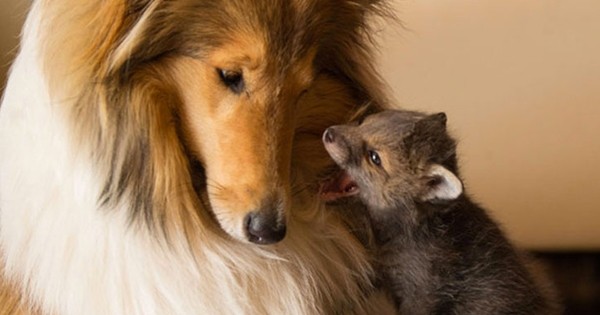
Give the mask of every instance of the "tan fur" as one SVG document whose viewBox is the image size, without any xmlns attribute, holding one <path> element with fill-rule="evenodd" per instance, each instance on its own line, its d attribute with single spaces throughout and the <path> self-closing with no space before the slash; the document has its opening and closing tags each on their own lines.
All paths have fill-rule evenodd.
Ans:
<svg viewBox="0 0 600 315">
<path fill-rule="evenodd" d="M 40 313 L 36 311 L 33 306 L 27 303 L 19 293 L 19 289 L 17 285 L 16 287 L 13 282 L 4 277 L 4 271 L 1 265 L 0 268 L 0 315 L 40 315 Z"/>
<path fill-rule="evenodd" d="M 3 279 L 0 283 L 0 314 L 6 315 L 11 314 L 20 315 L 26 313 L 22 312 L 20 301 L 20 296 L 16 294 L 16 290 L 12 287 L 7 284 Z"/>
<path fill-rule="evenodd" d="M 147 229 L 159 244 L 183 255 L 191 252 L 194 260 L 200 262 L 207 259 L 199 248 L 224 246 L 226 253 L 257 260 L 265 253 L 244 242 L 243 219 L 270 197 L 282 199 L 282 216 L 292 232 L 281 244 L 269 249 L 273 254 L 293 260 L 291 252 L 316 251 L 307 243 L 324 236 L 314 235 L 303 237 L 297 233 L 319 222 L 346 238 L 332 240 L 329 250 L 343 258 L 351 247 L 357 256 L 344 258 L 349 268 L 367 268 L 356 272 L 356 279 L 308 279 L 341 284 L 330 296 L 341 295 L 363 286 L 370 287 L 365 254 L 336 217 L 322 213 L 322 205 L 314 206 L 317 182 L 332 164 L 321 145 L 320 135 L 327 126 L 347 121 L 361 105 L 371 102 L 375 108 L 386 106 L 379 80 L 370 62 L 364 15 L 376 11 L 378 1 L 344 2 L 344 11 L 325 1 L 297 0 L 289 4 L 299 12 L 298 21 L 284 21 L 284 26 L 295 32 L 292 37 L 275 38 L 262 19 L 246 11 L 257 3 L 243 0 L 227 2 L 216 11 L 236 21 L 231 28 L 219 29 L 199 23 L 210 19 L 190 0 L 105 1 L 47 0 L 41 3 L 44 13 L 44 64 L 55 106 L 67 115 L 73 131 L 71 141 L 98 164 L 98 175 L 106 182 L 100 202 L 108 211 L 117 208 L 123 199 L 132 200 L 131 221 L 135 228 Z M 215 69 L 243 71 L 247 90 L 236 96 L 223 85 Z M 300 277 L 303 270 L 330 275 L 332 266 L 296 266 Z M 0 306 L 1 314 L 15 310 L 17 295 L 4 292 L 11 302 Z M 200 175 L 194 164 L 197 159 L 206 175 L 206 189 L 194 186 Z M 333 14 L 339 25 L 322 35 Z M 239 281 L 263 283 L 253 274 Z M 283 13 L 269 8 L 274 22 Z M 308 23 L 306 29 L 296 30 L 297 22 Z M 320 302 L 334 309 L 339 301 Z M 313 253 L 325 262 L 328 253 Z M 272 266 L 274 270 L 292 267 Z M 177 51 L 168 50 L 177 45 Z"/>
</svg>

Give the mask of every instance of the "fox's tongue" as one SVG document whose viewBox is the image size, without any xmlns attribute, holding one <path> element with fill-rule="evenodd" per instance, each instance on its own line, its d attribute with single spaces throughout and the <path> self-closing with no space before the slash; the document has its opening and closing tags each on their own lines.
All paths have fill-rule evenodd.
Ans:
<svg viewBox="0 0 600 315">
<path fill-rule="evenodd" d="M 348 174 L 344 171 L 340 171 L 335 177 L 326 182 L 322 184 L 320 191 L 320 195 L 323 200 L 328 201 L 333 201 L 345 197 L 354 195 L 358 193 L 359 189 L 357 185 Z"/>
</svg>

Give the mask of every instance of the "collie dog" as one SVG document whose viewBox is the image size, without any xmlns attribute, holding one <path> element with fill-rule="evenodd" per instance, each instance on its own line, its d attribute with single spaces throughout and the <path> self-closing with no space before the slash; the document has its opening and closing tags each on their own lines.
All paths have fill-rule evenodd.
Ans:
<svg viewBox="0 0 600 315">
<path fill-rule="evenodd" d="M 389 303 L 375 287 L 366 249 L 354 238 L 342 217 L 326 207 L 317 196 L 318 185 L 332 164 L 320 143 L 321 132 L 329 125 L 344 122 L 366 102 L 382 107 L 386 104 L 371 57 L 368 19 L 386 12 L 382 3 L 373 0 L 34 0 L 23 32 L 20 50 L 11 70 L 0 112 L 0 235 L 2 271 L 0 313 L 95 314 L 381 314 L 389 310 Z"/>
</svg>

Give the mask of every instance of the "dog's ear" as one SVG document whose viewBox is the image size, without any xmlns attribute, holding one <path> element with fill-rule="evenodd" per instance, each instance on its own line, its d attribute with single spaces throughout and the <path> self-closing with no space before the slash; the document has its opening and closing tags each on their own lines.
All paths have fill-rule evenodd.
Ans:
<svg viewBox="0 0 600 315">
<path fill-rule="evenodd" d="M 427 202 L 428 201 L 447 201 L 454 200 L 460 196 L 463 192 L 463 185 L 460 179 L 451 171 L 439 164 L 433 164 L 423 177 L 423 190 L 421 196 L 421 201 Z"/>
</svg>

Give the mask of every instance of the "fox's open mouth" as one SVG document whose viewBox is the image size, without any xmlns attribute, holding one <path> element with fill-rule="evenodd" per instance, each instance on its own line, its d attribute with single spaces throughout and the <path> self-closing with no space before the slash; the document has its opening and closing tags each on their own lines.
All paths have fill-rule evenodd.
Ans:
<svg viewBox="0 0 600 315">
<path fill-rule="evenodd" d="M 321 185 L 319 193 L 321 198 L 326 201 L 334 201 L 346 197 L 355 195 L 359 193 L 359 188 L 355 181 L 350 177 L 346 171 L 341 170 L 330 179 L 326 181 Z"/>
</svg>

